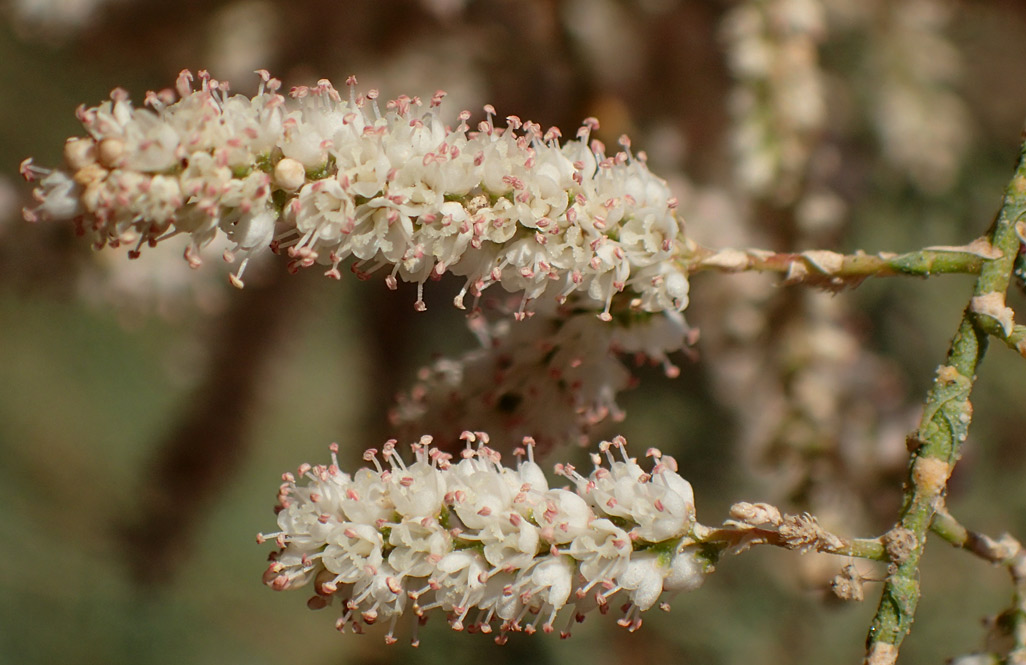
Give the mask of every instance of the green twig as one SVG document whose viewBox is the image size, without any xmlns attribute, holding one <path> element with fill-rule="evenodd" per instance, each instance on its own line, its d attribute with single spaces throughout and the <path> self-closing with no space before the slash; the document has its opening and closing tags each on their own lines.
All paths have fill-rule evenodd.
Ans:
<svg viewBox="0 0 1026 665">
<path fill-rule="evenodd" d="M 896 661 L 901 643 L 911 628 L 919 597 L 918 571 L 926 534 L 942 501 L 948 478 L 959 456 L 959 448 L 967 436 L 972 413 L 969 398 L 978 365 L 985 352 L 988 329 L 996 322 L 1005 330 L 1012 317 L 1003 302 L 1020 244 L 1014 226 L 1026 212 L 1026 147 L 1024 143 L 1015 173 L 1006 189 L 1002 209 L 988 236 L 994 258 L 983 258 L 971 303 L 966 309 L 950 347 L 945 364 L 939 368 L 935 381 L 928 394 L 919 426 L 908 439 L 916 446 L 911 457 L 903 504 L 899 520 L 889 533 L 897 540 L 908 542 L 909 546 L 891 554 L 891 566 L 867 640 L 866 665 L 890 665 Z"/>
<path fill-rule="evenodd" d="M 994 622 L 992 630 L 1011 640 L 1000 640 L 1010 645 L 991 655 L 996 663 L 1019 664 L 1026 662 L 1026 551 L 1016 539 L 1006 533 L 996 539 L 968 529 L 955 520 L 942 505 L 937 511 L 931 525 L 931 530 L 952 544 L 966 550 L 991 563 L 1007 568 L 1013 583 L 1013 596 L 1011 606 L 999 615 Z"/>
<path fill-rule="evenodd" d="M 798 253 L 780 253 L 757 249 L 725 249 L 716 251 L 693 245 L 683 251 L 690 274 L 706 271 L 737 272 L 751 271 L 783 274 L 790 283 L 807 283 L 834 288 L 855 286 L 868 277 L 877 277 L 901 275 L 912 276 L 927 276 L 946 273 L 979 274 L 985 260 L 994 258 L 998 255 L 985 237 L 965 246 L 953 247 L 934 247 L 904 254 L 880 253 L 871 255 L 861 252 L 847 255 L 823 250 L 814 250 Z"/>
</svg>

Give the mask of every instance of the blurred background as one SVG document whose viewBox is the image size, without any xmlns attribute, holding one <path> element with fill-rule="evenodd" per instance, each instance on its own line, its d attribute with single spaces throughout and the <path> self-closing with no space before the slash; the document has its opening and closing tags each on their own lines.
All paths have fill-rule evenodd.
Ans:
<svg viewBox="0 0 1026 665">
<path fill-rule="evenodd" d="M 500 649 L 487 636 L 454 634 L 440 617 L 428 624 L 419 649 L 334 632 L 334 610 L 307 611 L 304 592 L 276 593 L 259 583 L 269 548 L 253 544 L 256 532 L 272 530 L 279 475 L 303 462 L 326 462 L 328 442 L 338 441 L 349 466 L 390 435 L 387 413 L 395 395 L 413 383 L 417 367 L 474 346 L 463 315 L 448 304 L 458 284 L 429 284 L 426 314 L 413 311 L 413 291 L 389 292 L 381 280 L 331 282 L 312 270 L 290 277 L 279 263 L 250 270 L 244 292 L 231 290 L 216 250 L 200 270 L 190 272 L 174 246 L 132 262 L 114 250 L 95 253 L 68 226 L 33 226 L 20 220 L 31 190 L 16 175 L 23 157 L 56 166 L 66 137 L 82 134 L 73 109 L 99 103 L 118 85 L 141 101 L 145 91 L 171 87 L 181 68 L 206 69 L 241 93 L 255 92 L 259 67 L 268 69 L 288 87 L 357 74 L 362 89 L 379 88 L 385 99 L 448 90 L 447 112 L 471 109 L 479 120 L 482 104 L 572 133 L 584 117 L 597 116 L 607 146 L 625 132 L 678 196 L 690 236 L 709 246 L 895 251 L 965 243 L 987 231 L 1016 158 L 1026 107 L 1026 5 L 1015 1 L 753 0 L 748 2 L 651 0 L 233 0 L 6 0 L 0 25 L 0 78 L 7 102 L 0 112 L 0 495 L 9 540 L 0 557 L 0 663 L 473 663 L 667 662 L 716 664 L 859 662 L 880 585 L 867 581 L 865 603 L 841 604 L 825 589 L 846 560 L 762 549 L 723 562 L 702 589 L 674 600 L 672 613 L 650 612 L 641 631 L 629 635 L 608 616 L 591 617 L 569 640 L 516 634 Z M 734 501 L 771 501 L 790 511 L 809 510 L 842 536 L 878 535 L 895 520 L 907 456 L 904 439 L 971 291 L 971 277 L 870 280 L 855 290 L 834 295 L 784 286 L 773 277 L 701 275 L 695 277 L 687 317 L 702 337 L 678 379 L 638 367 L 639 386 L 620 398 L 629 417 L 594 434 L 624 433 L 637 451 L 654 445 L 676 456 L 696 491 L 699 520 L 716 525 Z M 1025 373 L 1018 355 L 995 346 L 981 369 L 970 441 L 950 486 L 949 507 L 969 528 L 1026 537 Z M 1011 590 L 1003 574 L 934 539 L 922 570 L 923 601 L 901 662 L 931 663 L 984 647 L 982 619 L 1007 607 Z M 554 450 L 546 462 L 583 459 L 582 449 Z M 884 573 L 860 562 L 863 576 L 880 579 Z"/>
</svg>

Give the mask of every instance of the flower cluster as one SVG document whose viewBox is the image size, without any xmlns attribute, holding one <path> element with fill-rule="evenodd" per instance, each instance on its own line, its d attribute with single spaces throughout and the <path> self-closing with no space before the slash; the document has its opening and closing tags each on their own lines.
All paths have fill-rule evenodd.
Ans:
<svg viewBox="0 0 1026 665">
<path fill-rule="evenodd" d="M 413 643 L 417 645 L 416 628 L 432 609 L 444 611 L 453 629 L 490 633 L 498 626 L 497 642 L 503 643 L 511 631 L 552 632 L 559 611 L 572 606 L 562 637 L 593 608 L 605 613 L 618 596 L 626 600 L 619 623 L 633 631 L 641 625 L 640 613 L 655 605 L 663 593 L 697 589 L 712 566 L 688 537 L 695 521 L 692 486 L 676 473 L 676 461 L 650 448 L 654 463 L 648 472 L 627 455 L 622 437 L 601 444 L 591 473 L 585 476 L 569 465 L 556 465 L 556 472 L 567 479 L 573 489 L 551 488 L 542 470 L 533 460 L 532 441 L 526 438 L 516 469 L 505 467 L 483 433 L 464 433 L 467 446 L 459 461 L 431 446 L 429 436 L 413 445 L 416 461 L 407 465 L 396 452 L 394 440 L 364 455 L 374 468 L 362 468 L 351 476 L 339 469 L 333 444 L 332 465 L 300 467 L 297 475 L 286 473 L 279 493 L 278 532 L 259 536 L 258 540 L 274 539 L 278 546 L 263 579 L 279 591 L 313 583 L 315 593 L 307 604 L 316 610 L 337 601 L 343 611 L 335 627 L 362 633 L 363 625 L 388 620 L 387 642 L 392 643 L 398 618 L 406 612 L 414 626 Z"/>
<path fill-rule="evenodd" d="M 824 9 L 817 0 L 768 0 L 738 4 L 727 15 L 722 26 L 730 69 L 737 82 L 731 94 L 730 108 L 734 121 L 732 144 L 736 159 L 737 180 L 748 193 L 784 204 L 793 204 L 800 193 L 816 135 L 826 122 L 826 102 L 822 71 L 818 64 L 818 46 L 826 31 Z"/>
<path fill-rule="evenodd" d="M 953 7 L 939 0 L 921 0 L 910 5 L 883 3 L 878 10 L 860 18 L 863 22 L 883 28 L 865 32 L 870 40 L 864 51 L 871 56 L 863 66 L 876 83 L 868 89 L 872 117 L 883 156 L 918 188 L 928 194 L 943 194 L 955 185 L 971 141 L 973 120 L 960 91 L 968 65 L 952 38 Z"/>
<path fill-rule="evenodd" d="M 608 419 L 619 421 L 625 415 L 616 402 L 618 394 L 632 385 L 632 375 L 617 354 L 632 354 L 636 360 L 662 363 L 668 376 L 676 376 L 679 370 L 666 355 L 685 349 L 691 334 L 680 312 L 669 311 L 661 313 L 617 312 L 611 322 L 601 322 L 589 311 L 566 311 L 551 304 L 540 304 L 531 320 L 513 324 L 507 317 L 491 323 L 476 315 L 467 319 L 481 346 L 456 358 L 441 358 L 418 372 L 418 381 L 408 393 L 401 394 L 389 417 L 402 438 L 414 438 L 424 432 L 432 432 L 436 446 L 455 451 L 461 445 L 459 438 L 464 430 L 489 430 L 496 448 L 511 449 L 529 434 L 543 451 L 565 442 L 587 443 L 590 429 Z"/>
<path fill-rule="evenodd" d="M 291 90 L 289 101 L 278 93 L 281 83 L 264 72 L 257 96 L 229 95 L 228 85 L 200 72 L 201 86 L 194 90 L 192 74 L 184 70 L 177 81 L 178 101 L 172 91 L 147 94 L 148 109 L 134 108 L 124 90 L 115 90 L 107 103 L 78 111 L 89 137 L 69 140 L 65 148 L 66 169 L 52 171 L 25 161 L 22 170 L 27 179 L 43 178 L 35 193 L 40 204 L 25 211 L 27 219 L 73 219 L 101 245 L 119 243 L 130 234 L 139 239 L 132 253 L 172 235 L 187 234 L 191 242 L 185 258 L 198 264 L 200 250 L 221 232 L 234 244 L 224 258 L 242 261 L 231 281 L 239 287 L 248 257 L 269 247 L 289 254 L 291 269 L 321 264 L 337 279 L 341 262 L 352 259 L 351 269 L 361 276 L 385 267 L 390 288 L 400 279 L 420 285 L 449 271 L 467 280 L 455 304 L 495 283 L 523 295 L 523 306 L 545 293 L 562 300 L 575 291 L 592 299 L 607 318 L 613 295 L 629 288 L 633 306 L 650 311 L 683 310 L 689 300 L 686 268 L 679 259 L 684 230 L 666 183 L 648 171 L 642 154 L 633 156 L 626 136 L 620 140 L 623 150 L 607 157 L 602 142 L 589 139 L 598 122 L 587 119 L 574 140 L 560 146 L 561 131 L 509 116 L 504 127 L 495 126 L 493 108 L 472 131 L 469 110 L 459 113 L 455 130 L 443 123 L 437 109 L 445 93 L 438 92 L 423 111 L 421 99 L 401 96 L 379 108 L 377 90 L 357 95 L 353 77 L 345 100 L 328 81 Z"/>
</svg>

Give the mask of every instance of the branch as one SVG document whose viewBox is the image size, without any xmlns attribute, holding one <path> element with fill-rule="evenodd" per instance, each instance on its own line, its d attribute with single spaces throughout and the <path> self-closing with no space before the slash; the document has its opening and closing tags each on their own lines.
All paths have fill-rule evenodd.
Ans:
<svg viewBox="0 0 1026 665">
<path fill-rule="evenodd" d="M 687 248 L 684 253 L 688 262 L 688 270 L 691 274 L 704 271 L 741 272 L 748 271 L 778 273 L 786 276 L 788 283 L 805 283 L 835 289 L 856 286 L 868 277 L 879 277 L 901 275 L 922 277 L 943 273 L 978 274 L 985 261 L 1001 257 L 1001 252 L 994 247 L 987 238 L 980 238 L 967 245 L 954 247 L 938 246 L 903 254 L 883 252 L 872 255 L 860 251 L 849 255 L 823 250 L 810 250 L 799 253 L 781 253 L 758 249 L 729 249 L 713 250 L 695 245 Z"/>
<path fill-rule="evenodd" d="M 174 423 L 162 436 L 129 523 L 119 530 L 127 560 L 138 582 L 149 585 L 169 583 L 188 550 L 214 496 L 223 489 L 249 451 L 252 426 L 259 411 L 261 378 L 274 358 L 274 350 L 297 319 L 294 306 L 298 293 L 309 281 L 289 279 L 276 271 L 268 271 L 266 284 L 260 282 L 233 301 L 232 307 L 220 318 L 205 378 L 182 406 Z"/>
<path fill-rule="evenodd" d="M 1026 326 L 1014 324 L 1014 311 L 1005 304 L 1005 293 L 995 291 L 973 298 L 970 304 L 972 311 L 976 316 L 976 323 L 978 327 L 989 335 L 998 339 L 1017 352 L 1026 357 Z"/>
<path fill-rule="evenodd" d="M 988 236 L 989 243 L 1000 256 L 983 259 L 971 303 L 966 309 L 950 347 L 945 364 L 940 367 L 927 397 L 919 427 L 908 438 L 914 445 L 900 518 L 890 532 L 905 535 L 911 546 L 899 557 L 891 556 L 892 567 L 883 589 L 881 600 L 868 633 L 866 665 L 889 665 L 896 662 L 900 645 L 911 628 L 920 594 L 918 572 L 926 534 L 942 501 L 947 481 L 960 454 L 960 447 L 967 437 L 973 411 L 969 399 L 977 368 L 985 352 L 988 327 L 995 321 L 994 312 L 983 312 L 980 303 L 1003 304 L 1020 243 L 1014 227 L 1026 211 L 1026 148 L 1023 144 L 1015 173 L 1006 189 L 1002 208 Z"/>
<path fill-rule="evenodd" d="M 721 550 L 732 550 L 737 553 L 756 545 L 766 544 L 806 553 L 812 551 L 880 561 L 888 561 L 888 546 L 882 538 L 868 539 L 845 539 L 822 528 L 815 517 L 809 513 L 795 514 L 782 513 L 774 506 L 763 503 L 754 504 L 743 502 L 732 505 L 730 512 L 732 519 L 719 529 L 695 525 L 693 533 L 696 540 Z"/>
<path fill-rule="evenodd" d="M 1012 638 L 1012 648 L 1003 655 L 1005 663 L 1026 663 L 1026 552 L 1019 541 L 1007 533 L 995 539 L 984 534 L 967 529 L 948 513 L 944 506 L 939 506 L 931 525 L 931 530 L 953 545 L 962 548 L 991 563 L 1007 568 L 1013 583 L 1013 597 L 1011 607 L 999 616 L 995 627 Z"/>
</svg>

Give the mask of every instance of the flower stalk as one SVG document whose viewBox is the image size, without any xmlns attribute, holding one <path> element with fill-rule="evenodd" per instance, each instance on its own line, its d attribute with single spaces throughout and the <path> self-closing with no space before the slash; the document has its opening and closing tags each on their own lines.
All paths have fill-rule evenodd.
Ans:
<svg viewBox="0 0 1026 665">
<path fill-rule="evenodd" d="M 741 552 L 753 546 L 764 544 L 802 552 L 815 552 L 880 561 L 887 561 L 887 548 L 882 538 L 846 539 L 832 533 L 820 526 L 817 519 L 808 513 L 798 514 L 783 513 L 770 504 L 741 502 L 731 507 L 731 517 L 722 528 L 711 528 L 698 525 L 693 529 L 697 541 L 712 546 L 718 551 Z"/>
<path fill-rule="evenodd" d="M 714 250 L 693 245 L 688 248 L 685 254 L 689 274 L 711 271 L 728 272 L 757 272 L 776 273 L 785 276 L 788 283 L 800 283 L 834 289 L 857 286 L 867 277 L 908 276 L 928 277 L 935 274 L 979 274 L 984 260 L 996 258 L 995 251 L 986 238 L 980 238 L 965 246 L 933 247 L 902 254 L 883 252 L 872 254 L 861 252 L 846 254 L 823 250 L 811 250 L 799 253 L 774 252 L 760 249 L 724 249 Z"/>
</svg>

